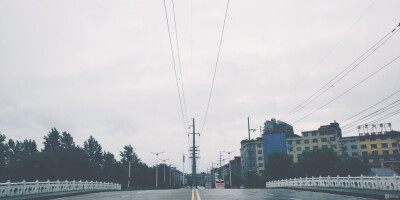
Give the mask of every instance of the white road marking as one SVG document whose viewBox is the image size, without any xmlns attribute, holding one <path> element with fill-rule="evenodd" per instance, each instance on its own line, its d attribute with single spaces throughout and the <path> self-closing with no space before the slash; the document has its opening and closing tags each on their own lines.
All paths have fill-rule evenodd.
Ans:
<svg viewBox="0 0 400 200">
<path fill-rule="evenodd" d="M 120 197 L 123 198 L 130 196 L 131 195 L 125 195 L 123 196 Z"/>
</svg>

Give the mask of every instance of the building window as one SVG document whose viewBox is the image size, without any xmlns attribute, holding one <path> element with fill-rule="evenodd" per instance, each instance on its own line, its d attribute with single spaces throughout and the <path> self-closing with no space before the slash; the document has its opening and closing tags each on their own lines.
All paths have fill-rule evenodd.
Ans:
<svg viewBox="0 0 400 200">
<path fill-rule="evenodd" d="M 363 156 L 367 156 L 368 154 L 368 152 L 367 151 L 363 151 L 362 154 Z"/>
<path fill-rule="evenodd" d="M 372 155 L 376 156 L 377 154 L 378 156 L 378 151 L 372 151 Z"/>
<path fill-rule="evenodd" d="M 392 147 L 397 147 L 398 145 L 398 143 L 397 142 L 393 142 L 392 144 L 391 142 Z"/>
<path fill-rule="evenodd" d="M 322 145 L 322 148 L 328 148 L 328 145 Z"/>
<path fill-rule="evenodd" d="M 305 150 L 310 150 L 310 147 L 305 147 Z"/>
<path fill-rule="evenodd" d="M 331 141 L 336 141 L 336 138 L 335 137 L 331 137 L 330 140 Z"/>
<path fill-rule="evenodd" d="M 397 150 L 393 150 L 393 154 L 398 154 L 400 152 Z"/>
<path fill-rule="evenodd" d="M 303 133 L 304 138 L 305 137 L 308 137 L 308 133 Z"/>
<path fill-rule="evenodd" d="M 361 144 L 363 145 L 360 145 L 361 150 L 362 149 L 366 149 L 367 148 L 366 144 Z"/>
<path fill-rule="evenodd" d="M 258 154 L 262 154 L 262 150 L 258 150 Z"/>
<path fill-rule="evenodd" d="M 333 149 L 336 149 L 337 147 L 337 145 L 331 145 L 332 150 Z"/>
<path fill-rule="evenodd" d="M 301 151 L 301 147 L 297 147 L 296 149 L 297 151 Z"/>
<path fill-rule="evenodd" d="M 301 141 L 300 140 L 296 140 L 296 144 L 300 144 Z"/>
<path fill-rule="evenodd" d="M 289 147 L 289 151 L 292 152 L 293 150 L 293 148 L 291 147 Z"/>
<path fill-rule="evenodd" d="M 384 148 L 388 148 L 388 144 L 386 143 L 381 143 L 381 147 Z"/>
<path fill-rule="evenodd" d="M 327 142 L 327 138 L 321 138 L 321 142 Z"/>
<path fill-rule="evenodd" d="M 351 145 L 351 149 L 357 149 L 357 145 Z"/>
<path fill-rule="evenodd" d="M 257 147 L 261 147 L 262 145 L 263 144 L 259 143 L 258 142 Z"/>
<path fill-rule="evenodd" d="M 313 141 L 312 139 L 313 143 L 317 143 L 318 141 L 318 139 L 313 139 Z"/>
<path fill-rule="evenodd" d="M 318 150 L 318 146 L 313 146 L 313 150 Z"/>
<path fill-rule="evenodd" d="M 312 132 L 312 136 L 317 136 L 317 132 Z"/>
<path fill-rule="evenodd" d="M 389 150 L 383 150 L 383 155 L 389 155 Z"/>
<path fill-rule="evenodd" d="M 258 160 L 262 160 L 263 158 L 262 157 L 258 157 Z"/>
<path fill-rule="evenodd" d="M 309 144 L 309 140 L 304 140 L 304 144 Z"/>
<path fill-rule="evenodd" d="M 289 145 L 292 145 L 292 141 L 287 141 L 288 146 Z"/>
<path fill-rule="evenodd" d="M 371 146 L 370 144 L 371 148 L 377 148 L 377 144 L 371 144 Z"/>
<path fill-rule="evenodd" d="M 258 166 L 259 167 L 263 167 L 263 163 L 259 163 Z"/>
</svg>

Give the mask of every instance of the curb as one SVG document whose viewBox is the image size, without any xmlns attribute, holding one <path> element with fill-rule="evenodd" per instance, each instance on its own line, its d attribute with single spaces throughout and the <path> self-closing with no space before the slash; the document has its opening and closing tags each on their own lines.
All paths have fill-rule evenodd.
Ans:
<svg viewBox="0 0 400 200">
<path fill-rule="evenodd" d="M 4 198 L 0 198 L 2 200 L 17 200 L 15 199 L 22 200 L 47 200 L 56 198 L 60 198 L 74 196 L 87 194 L 105 192 L 111 192 L 120 191 L 118 190 L 93 190 L 89 191 L 81 191 L 77 192 L 59 193 L 47 193 L 39 195 L 29 195 L 13 196 L 9 196 Z"/>
</svg>

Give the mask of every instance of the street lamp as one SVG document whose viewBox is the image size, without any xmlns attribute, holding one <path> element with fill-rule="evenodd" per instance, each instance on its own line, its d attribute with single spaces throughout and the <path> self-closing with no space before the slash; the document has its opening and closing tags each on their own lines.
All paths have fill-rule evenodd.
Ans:
<svg viewBox="0 0 400 200">
<path fill-rule="evenodd" d="M 232 185 L 231 172 L 231 165 L 230 158 L 230 154 L 234 152 L 236 150 L 232 151 L 222 151 L 228 154 L 229 158 L 229 166 L 230 180 L 230 186 L 232 189 Z"/>
<path fill-rule="evenodd" d="M 156 155 L 157 156 L 157 160 L 155 161 L 157 161 L 156 168 L 156 188 L 158 188 L 158 155 L 163 153 L 165 152 L 155 152 L 157 153 L 152 152 L 151 153 Z"/>
<path fill-rule="evenodd" d="M 172 169 L 171 168 L 174 163 L 170 164 L 170 181 L 169 185 L 170 183 L 170 188 L 172 184 L 171 183 Z"/>
<path fill-rule="evenodd" d="M 165 165 L 166 167 L 165 162 L 166 161 L 170 159 L 161 159 L 159 160 L 163 161 L 164 165 L 164 187 L 165 185 Z"/>
</svg>

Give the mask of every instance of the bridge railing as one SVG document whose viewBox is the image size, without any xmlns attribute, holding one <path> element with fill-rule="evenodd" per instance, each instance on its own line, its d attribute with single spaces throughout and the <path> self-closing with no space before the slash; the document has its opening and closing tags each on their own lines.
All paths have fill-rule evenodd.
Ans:
<svg viewBox="0 0 400 200">
<path fill-rule="evenodd" d="M 350 175 L 347 177 L 329 177 L 322 177 L 300 178 L 288 179 L 266 182 L 266 188 L 283 187 L 321 187 L 344 188 L 368 189 L 375 190 L 400 191 L 400 176 L 378 177 L 380 176 L 370 177 L 363 176 L 357 177 L 351 177 Z"/>
<path fill-rule="evenodd" d="M 38 180 L 34 182 L 26 182 L 24 181 L 11 183 L 13 182 L 0 183 L 0 197 L 25 195 L 36 194 L 48 193 L 55 192 L 81 191 L 92 190 L 121 190 L 121 185 L 116 183 L 85 181 L 52 181 L 39 182 Z"/>
</svg>

